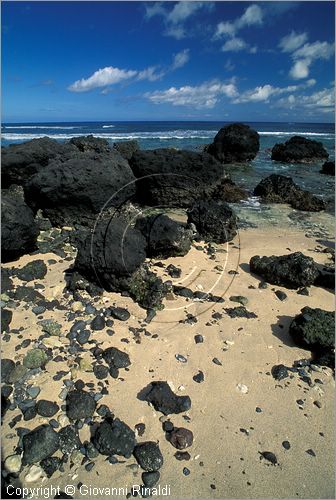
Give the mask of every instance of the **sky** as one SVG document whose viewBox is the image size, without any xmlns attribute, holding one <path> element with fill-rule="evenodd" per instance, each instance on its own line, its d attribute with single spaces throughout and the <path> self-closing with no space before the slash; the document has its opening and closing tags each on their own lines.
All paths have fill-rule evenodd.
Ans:
<svg viewBox="0 0 336 500">
<path fill-rule="evenodd" d="M 2 122 L 27 122 L 135 120 L 214 120 L 334 122 L 334 92 L 335 6 L 333 1 L 257 2 L 234 1 L 134 2 L 56 2 L 24 2 L 2 1 Z"/>
</svg>

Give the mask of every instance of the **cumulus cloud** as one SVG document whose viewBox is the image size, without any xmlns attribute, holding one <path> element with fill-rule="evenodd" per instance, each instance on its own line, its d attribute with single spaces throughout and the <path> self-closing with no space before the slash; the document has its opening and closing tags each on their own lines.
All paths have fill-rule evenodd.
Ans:
<svg viewBox="0 0 336 500">
<path fill-rule="evenodd" d="M 151 66 L 139 72 L 138 71 L 137 78 L 138 80 L 142 80 L 155 81 L 160 79 L 164 76 L 165 72 L 163 71 L 159 71 L 159 69 L 155 66 Z"/>
<path fill-rule="evenodd" d="M 299 48 L 300 47 L 306 42 L 308 37 L 306 33 L 297 33 L 293 31 L 288 35 L 284 36 L 279 42 L 279 46 L 282 50 L 282 52 L 292 52 Z"/>
<path fill-rule="evenodd" d="M 248 90 L 243 93 L 234 100 L 234 103 L 259 102 L 268 102 L 271 97 L 277 96 L 298 91 L 315 85 L 316 81 L 312 79 L 304 83 L 299 85 L 292 85 L 285 87 L 275 87 L 269 84 L 266 84 L 262 86 L 258 86 L 253 89 Z"/>
<path fill-rule="evenodd" d="M 180 52 L 174 55 L 172 66 L 172 70 L 180 68 L 184 66 L 188 62 L 190 57 L 189 54 L 189 49 L 185 49 Z"/>
<path fill-rule="evenodd" d="M 114 67 L 110 66 L 98 70 L 93 73 L 90 77 L 81 79 L 76 81 L 68 87 L 68 90 L 75 92 L 86 92 L 96 88 L 103 87 L 114 84 L 116 84 L 129 79 L 137 75 L 137 71 L 133 70 L 129 70 L 121 69 Z"/>
<path fill-rule="evenodd" d="M 325 88 L 312 94 L 308 95 L 289 96 L 284 98 L 279 99 L 276 103 L 277 106 L 282 107 L 288 107 L 288 106 L 292 109 L 294 108 L 303 111 L 310 111 L 314 113 L 318 112 L 325 113 L 333 113 L 335 108 L 335 97 L 334 88 L 332 87 L 330 88 Z"/>
<path fill-rule="evenodd" d="M 227 52 L 231 51 L 235 52 L 240 51 L 247 48 L 247 44 L 246 43 L 243 39 L 239 38 L 231 38 L 225 42 L 221 49 L 223 52 Z"/>
<path fill-rule="evenodd" d="M 305 60 L 299 60 L 295 62 L 291 69 L 289 73 L 289 76 L 294 79 L 303 79 L 308 77 L 309 73 L 309 68 L 311 64 L 312 61 L 307 59 L 303 59 Z"/>
<path fill-rule="evenodd" d="M 191 106 L 197 108 L 213 108 L 222 97 L 234 98 L 237 94 L 237 90 L 234 83 L 225 83 L 215 80 L 210 82 L 206 82 L 198 86 L 183 86 L 178 88 L 172 87 L 163 91 L 157 91 L 145 94 L 145 97 L 155 104 L 171 104 L 174 106 Z"/>
</svg>

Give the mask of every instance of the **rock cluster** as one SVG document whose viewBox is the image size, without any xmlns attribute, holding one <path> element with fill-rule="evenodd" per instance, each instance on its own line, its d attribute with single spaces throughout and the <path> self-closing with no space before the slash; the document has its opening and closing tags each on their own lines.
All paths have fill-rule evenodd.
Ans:
<svg viewBox="0 0 336 500">
<path fill-rule="evenodd" d="M 286 163 L 308 163 L 322 160 L 328 158 L 328 154 L 321 142 L 309 139 L 299 136 L 292 136 L 289 140 L 282 144 L 276 144 L 272 149 L 272 160 L 279 161 Z"/>
</svg>

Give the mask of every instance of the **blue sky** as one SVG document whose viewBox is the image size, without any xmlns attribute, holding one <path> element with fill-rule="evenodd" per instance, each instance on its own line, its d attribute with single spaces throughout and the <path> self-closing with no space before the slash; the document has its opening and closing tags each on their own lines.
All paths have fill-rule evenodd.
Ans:
<svg viewBox="0 0 336 500">
<path fill-rule="evenodd" d="M 334 122 L 334 2 L 315 1 L 276 2 L 96 2 L 16 2 L 2 1 L 2 121 L 161 120 L 222 120 Z"/>
</svg>

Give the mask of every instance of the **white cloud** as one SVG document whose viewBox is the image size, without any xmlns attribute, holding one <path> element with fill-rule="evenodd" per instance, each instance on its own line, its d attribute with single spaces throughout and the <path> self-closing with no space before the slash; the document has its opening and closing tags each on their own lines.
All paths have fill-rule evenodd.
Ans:
<svg viewBox="0 0 336 500">
<path fill-rule="evenodd" d="M 233 21 L 222 21 L 217 25 L 215 34 L 213 38 L 230 37 L 235 37 L 237 32 L 241 29 L 247 26 L 256 25 L 261 25 L 263 22 L 263 11 L 258 5 L 254 4 L 248 7 L 241 16 Z"/>
<path fill-rule="evenodd" d="M 279 99 L 276 103 L 277 106 L 287 108 L 289 105 L 292 109 L 294 108 L 303 112 L 305 110 L 313 112 L 333 113 L 335 108 L 335 97 L 334 88 L 332 87 L 315 92 L 310 95 L 299 95 L 295 98 L 291 99 L 292 96 L 287 96 L 289 97 Z"/>
<path fill-rule="evenodd" d="M 157 91 L 150 93 L 146 93 L 145 97 L 155 104 L 171 104 L 174 106 L 192 106 L 198 108 L 213 108 L 222 97 L 225 96 L 231 98 L 235 97 L 237 94 L 237 90 L 234 83 L 225 83 L 215 80 L 210 82 L 206 82 L 198 86 L 184 86 L 179 88 L 173 87 L 163 91 Z"/>
<path fill-rule="evenodd" d="M 294 79 L 300 79 L 307 78 L 309 74 L 309 68 L 311 64 L 312 61 L 307 59 L 303 59 L 305 60 L 300 60 L 295 62 L 291 69 L 288 75 Z"/>
<path fill-rule="evenodd" d="M 220 22 L 217 26 L 216 31 L 214 37 L 216 38 L 220 38 L 223 36 L 234 36 L 236 31 L 236 29 L 233 23 L 227 22 Z"/>
<path fill-rule="evenodd" d="M 189 49 L 185 49 L 180 52 L 174 55 L 172 66 L 172 70 L 177 69 L 182 67 L 188 62 L 190 57 L 189 54 Z"/>
<path fill-rule="evenodd" d="M 75 92 L 86 92 L 99 87 L 104 87 L 108 85 L 120 83 L 120 82 L 131 78 L 137 75 L 137 71 L 120 69 L 115 67 L 110 66 L 100 69 L 93 73 L 90 77 L 81 79 L 76 81 L 68 87 L 68 90 Z"/>
<path fill-rule="evenodd" d="M 153 2 L 149 3 L 145 3 L 145 16 L 148 20 L 155 16 L 159 15 L 163 16 L 166 14 L 166 10 L 164 9 L 163 4 L 162 2 Z"/>
<path fill-rule="evenodd" d="M 293 31 L 288 35 L 287 35 L 280 40 L 279 46 L 282 50 L 282 52 L 292 52 L 299 48 L 300 47 L 306 42 L 308 37 L 306 33 L 297 33 Z"/>
<path fill-rule="evenodd" d="M 244 92 L 238 97 L 234 101 L 234 103 L 257 102 L 267 102 L 271 97 L 276 96 L 282 95 L 288 93 L 292 93 L 315 85 L 316 81 L 312 79 L 304 83 L 299 85 L 292 85 L 285 87 L 275 87 L 269 84 L 266 84 L 262 86 L 258 86 L 253 89 L 248 90 Z"/>
<path fill-rule="evenodd" d="M 236 52 L 247 48 L 248 46 L 244 40 L 240 38 L 232 38 L 228 40 L 227 40 L 222 47 L 221 51 L 226 52 L 231 51 Z"/>
<path fill-rule="evenodd" d="M 186 37 L 186 33 L 184 27 L 182 26 L 170 26 L 165 30 L 164 35 L 172 37 L 178 40 L 180 40 Z"/>
<path fill-rule="evenodd" d="M 181 1 L 174 5 L 174 6 L 167 16 L 167 21 L 176 24 L 186 21 L 185 20 L 189 17 L 204 6 L 205 2 L 189 1 Z"/>
<path fill-rule="evenodd" d="M 158 71 L 157 73 L 158 68 L 155 66 L 151 66 L 139 72 L 138 71 L 137 78 L 138 80 L 142 80 L 155 81 L 160 79 L 164 76 L 165 72 L 163 71 Z"/>
<path fill-rule="evenodd" d="M 297 50 L 293 53 L 293 58 L 296 59 L 306 58 L 311 60 L 320 59 L 329 59 L 333 55 L 334 49 L 334 44 L 326 42 L 317 41 L 313 43 L 307 43 L 302 47 Z"/>
</svg>

